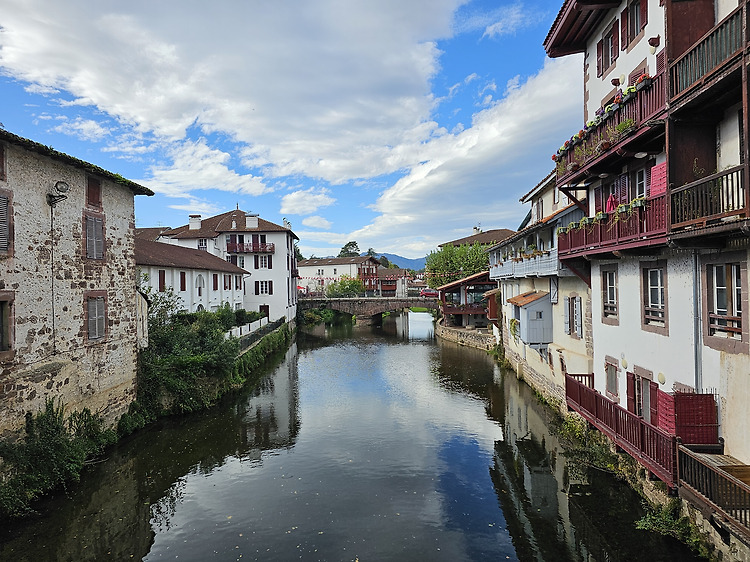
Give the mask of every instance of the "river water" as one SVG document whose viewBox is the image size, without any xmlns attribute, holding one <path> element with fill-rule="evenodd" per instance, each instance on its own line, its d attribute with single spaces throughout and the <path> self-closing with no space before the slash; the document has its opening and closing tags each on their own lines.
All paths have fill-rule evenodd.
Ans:
<svg viewBox="0 0 750 562">
<path fill-rule="evenodd" d="M 605 474 L 572 470 L 550 425 L 552 416 L 512 374 L 504 374 L 486 353 L 435 340 L 430 314 L 412 313 L 387 318 L 382 328 L 358 327 L 320 329 L 303 337 L 275 362 L 256 389 L 232 397 L 207 413 L 163 421 L 109 450 L 107 459 L 88 470 L 79 484 L 39 505 L 39 515 L 0 531 L 0 561 L 176 560 L 180 561 L 289 560 L 414 560 L 445 561 L 480 560 L 617 560 L 692 560 L 680 543 L 635 529 L 634 522 L 642 513 L 641 502 L 626 486 Z"/>
</svg>

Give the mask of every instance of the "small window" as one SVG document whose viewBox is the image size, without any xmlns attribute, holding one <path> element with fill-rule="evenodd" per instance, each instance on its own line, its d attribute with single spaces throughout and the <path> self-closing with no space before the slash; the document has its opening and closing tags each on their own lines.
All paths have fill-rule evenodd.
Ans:
<svg viewBox="0 0 750 562">
<path fill-rule="evenodd" d="M 182 271 L 180 273 L 180 291 L 186 291 L 186 272 Z"/>
<path fill-rule="evenodd" d="M 6 180 L 5 163 L 5 148 L 3 144 L 0 144 L 0 180 Z"/>
<path fill-rule="evenodd" d="M 608 397 L 619 400 L 618 381 L 619 361 L 610 357 L 605 357 L 606 392 Z"/>
<path fill-rule="evenodd" d="M 580 296 L 573 296 L 569 297 L 564 297 L 564 327 L 565 333 L 578 338 L 583 338 L 582 300 Z"/>
<path fill-rule="evenodd" d="M 13 293 L 9 291 L 0 291 L 0 361 L 11 358 L 13 354 L 13 298 Z"/>
<path fill-rule="evenodd" d="M 90 176 L 87 178 L 86 201 L 87 205 L 99 209 L 102 207 L 101 194 L 101 181 L 98 179 Z"/>
<path fill-rule="evenodd" d="M 97 296 L 87 298 L 87 306 L 88 340 L 94 340 L 105 338 L 106 319 L 105 298 Z"/>
<path fill-rule="evenodd" d="M 245 260 L 244 256 L 238 256 L 237 259 L 237 263 L 238 267 L 243 268 L 245 267 Z"/>
<path fill-rule="evenodd" d="M 166 271 L 164 270 L 158 270 L 158 291 L 161 292 L 165 292 L 166 288 Z"/>
<path fill-rule="evenodd" d="M 218 291 L 219 289 L 219 275 L 217 274 L 213 274 L 213 289 L 214 291 Z"/>
<path fill-rule="evenodd" d="M 709 335 L 741 339 L 742 333 L 742 303 L 741 280 L 741 269 L 739 263 L 722 263 L 708 265 L 708 275 L 710 295 L 709 324 Z"/>
<path fill-rule="evenodd" d="M 86 242 L 86 257 L 90 259 L 96 259 L 100 260 L 104 258 L 104 222 L 102 218 L 90 216 L 85 216 Z"/>
<path fill-rule="evenodd" d="M 241 276 L 237 275 L 235 277 L 235 290 L 240 290 L 242 286 L 241 280 Z"/>
<path fill-rule="evenodd" d="M 205 283 L 202 275 L 198 275 L 196 279 L 196 285 L 197 297 L 201 297 L 203 293 L 203 289 L 205 285 Z"/>
<path fill-rule="evenodd" d="M 641 307 L 642 311 L 642 329 L 668 336 L 668 305 L 666 261 L 657 262 L 642 262 L 641 267 L 642 299 Z"/>
<path fill-rule="evenodd" d="M 198 239 L 198 249 L 201 250 L 206 251 L 207 249 L 207 239 L 203 238 L 199 238 L 201 239 Z"/>
<path fill-rule="evenodd" d="M 617 325 L 618 315 L 618 290 L 617 265 L 602 266 L 601 270 L 602 288 L 602 320 L 604 324 Z"/>
<path fill-rule="evenodd" d="M 266 294 L 270 295 L 273 294 L 273 285 L 272 281 L 255 281 L 255 294 L 258 295 Z"/>
<path fill-rule="evenodd" d="M 223 286 L 224 290 L 228 290 L 231 289 L 231 275 L 224 275 L 223 278 Z"/>
</svg>

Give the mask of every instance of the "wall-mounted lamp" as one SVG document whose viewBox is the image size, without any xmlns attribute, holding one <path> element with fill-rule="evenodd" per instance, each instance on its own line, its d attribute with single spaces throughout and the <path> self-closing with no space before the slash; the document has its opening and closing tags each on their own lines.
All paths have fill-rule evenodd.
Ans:
<svg viewBox="0 0 750 562">
<path fill-rule="evenodd" d="M 69 190 L 69 186 L 66 182 L 62 181 L 57 181 L 54 186 L 54 193 L 47 193 L 47 204 L 54 208 L 57 203 L 67 198 L 66 194 Z"/>
<path fill-rule="evenodd" d="M 638 152 L 634 154 L 634 158 L 641 159 L 645 158 L 649 155 L 648 154 L 647 152 Z"/>
<path fill-rule="evenodd" d="M 660 35 L 656 36 L 648 39 L 649 49 L 651 54 L 653 55 L 656 51 L 660 44 Z"/>
<path fill-rule="evenodd" d="M 603 173 L 599 173 L 598 176 L 600 179 L 604 179 L 608 177 L 609 175 L 608 173 L 604 172 Z"/>
</svg>

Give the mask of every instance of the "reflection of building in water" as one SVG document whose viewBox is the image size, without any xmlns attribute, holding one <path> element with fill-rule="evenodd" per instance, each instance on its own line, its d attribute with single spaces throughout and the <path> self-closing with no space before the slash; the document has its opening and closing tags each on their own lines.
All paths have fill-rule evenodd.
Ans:
<svg viewBox="0 0 750 562">
<path fill-rule="evenodd" d="M 243 405 L 242 420 L 245 444 L 240 457 L 260 458 L 262 450 L 272 448 L 288 447 L 292 445 L 299 429 L 298 406 L 299 397 L 298 390 L 298 375 L 296 357 L 296 345 L 292 345 L 287 351 L 284 362 L 274 371 L 259 381 L 255 390 Z"/>
</svg>

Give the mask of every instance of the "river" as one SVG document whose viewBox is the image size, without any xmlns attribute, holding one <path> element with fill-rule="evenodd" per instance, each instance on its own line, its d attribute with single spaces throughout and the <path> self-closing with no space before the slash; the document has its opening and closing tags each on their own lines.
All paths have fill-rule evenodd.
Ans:
<svg viewBox="0 0 750 562">
<path fill-rule="evenodd" d="M 574 560 L 692 560 L 688 552 L 676 541 L 634 529 L 634 521 L 643 514 L 640 500 L 628 487 L 604 473 L 572 471 L 550 426 L 552 415 L 514 375 L 503 373 L 486 353 L 436 340 L 429 313 L 388 316 L 382 327 L 321 328 L 299 340 L 270 367 L 258 388 L 233 396 L 208 412 L 162 421 L 116 445 L 106 459 L 88 469 L 79 483 L 40 504 L 36 517 L 3 528 L 0 538 L 0 561 L 173 560 L 183 561 L 278 560 L 448 560 Z"/>
</svg>

